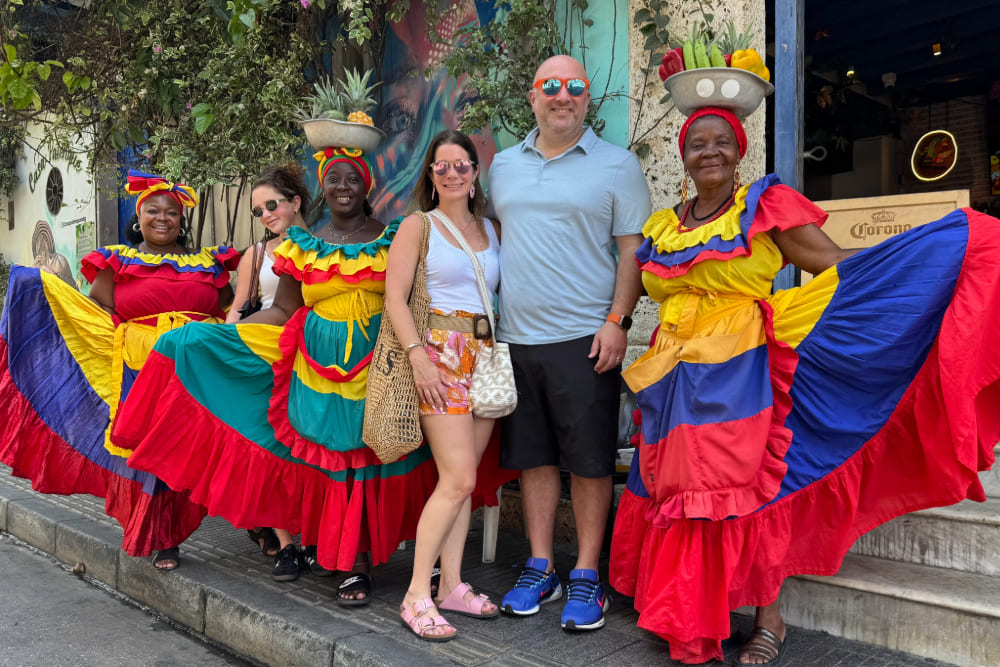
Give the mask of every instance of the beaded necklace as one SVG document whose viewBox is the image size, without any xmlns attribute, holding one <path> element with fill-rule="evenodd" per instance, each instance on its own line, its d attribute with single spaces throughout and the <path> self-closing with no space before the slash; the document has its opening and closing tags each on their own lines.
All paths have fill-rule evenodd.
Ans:
<svg viewBox="0 0 1000 667">
<path fill-rule="evenodd" d="M 680 219 L 680 226 L 692 229 L 709 223 L 720 217 L 728 209 L 728 205 L 733 201 L 733 197 L 731 196 L 712 212 L 703 217 L 698 217 L 693 210 L 694 203 L 697 201 L 697 197 L 691 200 L 686 207 Z M 689 215 L 697 224 L 688 227 L 685 222 Z"/>
</svg>

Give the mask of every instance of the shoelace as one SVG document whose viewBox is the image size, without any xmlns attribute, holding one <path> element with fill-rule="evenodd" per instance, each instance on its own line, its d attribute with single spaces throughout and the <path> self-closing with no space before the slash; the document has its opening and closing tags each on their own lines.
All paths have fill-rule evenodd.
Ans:
<svg viewBox="0 0 1000 667">
<path fill-rule="evenodd" d="M 568 600 L 587 603 L 595 598 L 599 583 L 590 581 L 585 579 L 570 580 L 568 587 L 569 589 Z"/>
<path fill-rule="evenodd" d="M 514 588 L 534 588 L 541 584 L 550 574 L 530 567 L 524 567 Z"/>
</svg>

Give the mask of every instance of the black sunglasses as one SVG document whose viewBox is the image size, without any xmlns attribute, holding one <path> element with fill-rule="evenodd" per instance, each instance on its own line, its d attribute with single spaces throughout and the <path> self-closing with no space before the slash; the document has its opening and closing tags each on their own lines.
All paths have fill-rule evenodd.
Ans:
<svg viewBox="0 0 1000 667">
<path fill-rule="evenodd" d="M 287 197 L 279 199 L 274 199 L 265 201 L 263 207 L 269 212 L 275 211 L 280 203 L 288 201 Z M 253 207 L 251 210 L 251 216 L 258 218 L 262 217 L 263 211 L 261 207 Z"/>
</svg>

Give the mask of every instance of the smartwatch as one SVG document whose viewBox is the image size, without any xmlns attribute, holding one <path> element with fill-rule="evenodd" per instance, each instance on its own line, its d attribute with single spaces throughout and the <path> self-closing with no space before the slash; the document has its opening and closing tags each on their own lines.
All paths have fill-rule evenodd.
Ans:
<svg viewBox="0 0 1000 667">
<path fill-rule="evenodd" d="M 614 323 L 620 326 L 623 330 L 628 331 L 632 325 L 632 318 L 627 315 L 623 315 L 615 313 L 611 313 L 606 317 L 606 321 Z"/>
</svg>

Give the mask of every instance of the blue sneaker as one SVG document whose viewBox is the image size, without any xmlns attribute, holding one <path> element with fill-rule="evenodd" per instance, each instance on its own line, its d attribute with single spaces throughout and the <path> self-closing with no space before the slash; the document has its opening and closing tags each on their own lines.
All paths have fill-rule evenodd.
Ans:
<svg viewBox="0 0 1000 667">
<path fill-rule="evenodd" d="M 529 558 L 514 588 L 505 595 L 500 606 L 503 611 L 508 614 L 523 616 L 532 615 L 538 612 L 541 604 L 559 599 L 562 594 L 562 588 L 555 572 L 547 573 L 548 560 L 539 558 Z"/>
<path fill-rule="evenodd" d="M 610 607 L 610 600 L 606 595 L 603 586 L 600 582 L 596 571 L 591 569 L 577 569 L 571 571 L 567 588 L 568 596 L 561 619 L 561 624 L 564 629 L 581 631 L 601 628 L 605 623 L 604 612 Z"/>
</svg>

